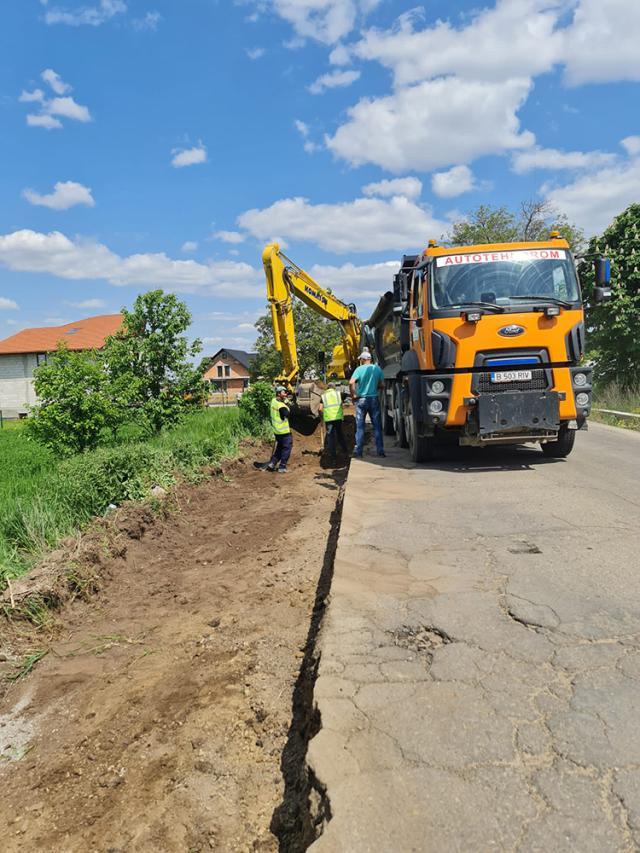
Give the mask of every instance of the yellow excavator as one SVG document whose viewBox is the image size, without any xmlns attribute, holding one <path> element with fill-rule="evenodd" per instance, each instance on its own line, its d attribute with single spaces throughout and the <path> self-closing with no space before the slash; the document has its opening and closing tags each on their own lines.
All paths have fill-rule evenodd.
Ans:
<svg viewBox="0 0 640 853">
<path fill-rule="evenodd" d="M 271 243 L 264 248 L 262 258 L 266 277 L 267 295 L 270 305 L 276 350 L 282 353 L 283 371 L 275 380 L 293 394 L 297 405 L 302 413 L 317 416 L 323 386 L 317 384 L 315 379 L 301 376 L 298 358 L 293 313 L 293 296 L 297 297 L 323 317 L 340 323 L 343 338 L 342 343 L 334 347 L 331 360 L 327 368 L 327 378 L 334 380 L 348 379 L 357 365 L 361 341 L 362 327 L 354 305 L 342 302 L 328 290 L 322 287 L 308 274 L 284 254 L 277 243 Z"/>
</svg>

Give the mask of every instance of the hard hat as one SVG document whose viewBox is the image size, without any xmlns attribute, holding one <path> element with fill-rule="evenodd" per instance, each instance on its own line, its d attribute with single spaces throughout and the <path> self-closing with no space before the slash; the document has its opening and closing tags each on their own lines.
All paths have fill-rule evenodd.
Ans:
<svg viewBox="0 0 640 853">
<path fill-rule="evenodd" d="M 287 393 L 287 389 L 283 386 L 280 385 L 276 387 L 275 391 L 276 395 L 277 395 L 281 393 Z"/>
<path fill-rule="evenodd" d="M 360 360 L 371 360 L 371 355 L 368 349 L 364 348 L 360 354 L 359 357 Z"/>
</svg>

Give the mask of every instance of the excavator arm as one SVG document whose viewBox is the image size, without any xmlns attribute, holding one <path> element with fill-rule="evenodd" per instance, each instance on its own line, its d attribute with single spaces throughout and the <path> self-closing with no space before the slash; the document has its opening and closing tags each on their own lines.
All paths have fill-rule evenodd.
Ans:
<svg viewBox="0 0 640 853">
<path fill-rule="evenodd" d="M 297 297 L 323 317 L 337 321 L 342 327 L 343 342 L 335 347 L 327 372 L 330 378 L 341 379 L 348 378 L 356 365 L 360 349 L 361 324 L 353 305 L 347 305 L 321 286 L 308 274 L 284 254 L 276 242 L 265 246 L 262 257 L 267 286 L 267 295 L 270 306 L 276 349 L 282 353 L 284 372 L 276 379 L 297 395 L 299 406 L 315 414 L 314 398 L 319 393 L 309 387 L 316 384 L 312 382 L 301 382 L 293 315 L 293 296 Z"/>
</svg>

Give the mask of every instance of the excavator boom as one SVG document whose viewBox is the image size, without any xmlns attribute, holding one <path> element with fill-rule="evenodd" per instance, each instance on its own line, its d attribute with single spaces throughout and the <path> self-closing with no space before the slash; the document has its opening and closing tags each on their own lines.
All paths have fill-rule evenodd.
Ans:
<svg viewBox="0 0 640 853">
<path fill-rule="evenodd" d="M 361 325 L 354 305 L 349 305 L 341 301 L 328 290 L 322 287 L 308 274 L 284 254 L 276 242 L 265 246 L 262 257 L 267 287 L 267 295 L 270 306 L 276 349 L 282 353 L 283 371 L 276 379 L 296 395 L 299 407 L 315 415 L 321 392 L 313 381 L 301 381 L 293 315 L 293 296 L 297 297 L 323 317 L 336 321 L 342 326 L 343 342 L 335 347 L 327 371 L 328 377 L 335 379 L 346 379 L 355 367 L 360 349 Z"/>
</svg>

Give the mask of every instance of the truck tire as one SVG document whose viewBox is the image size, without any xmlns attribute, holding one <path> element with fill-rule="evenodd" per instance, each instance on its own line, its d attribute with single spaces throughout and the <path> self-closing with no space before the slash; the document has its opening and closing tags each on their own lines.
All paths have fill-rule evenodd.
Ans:
<svg viewBox="0 0 640 853">
<path fill-rule="evenodd" d="M 386 391 L 384 390 L 379 393 L 379 397 L 381 413 L 381 418 L 383 434 L 386 436 L 391 436 L 395 434 L 395 427 L 394 422 L 389 413 L 388 400 Z"/>
<path fill-rule="evenodd" d="M 434 456 L 434 440 L 430 437 L 421 437 L 418 433 L 418 423 L 413 411 L 413 407 L 409 396 L 407 405 L 406 422 L 405 420 L 411 460 L 417 463 L 424 463 L 432 460 Z"/>
<path fill-rule="evenodd" d="M 402 387 L 399 382 L 395 382 L 393 388 L 393 404 L 394 402 L 393 414 L 397 446 L 404 448 L 409 447 L 408 443 L 403 410 L 402 395 Z"/>
<path fill-rule="evenodd" d="M 565 427 L 561 427 L 556 441 L 542 443 L 541 448 L 544 455 L 550 458 L 566 458 L 571 452 L 574 446 L 576 430 L 570 430 Z"/>
</svg>

